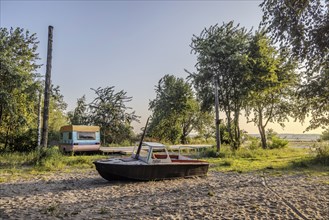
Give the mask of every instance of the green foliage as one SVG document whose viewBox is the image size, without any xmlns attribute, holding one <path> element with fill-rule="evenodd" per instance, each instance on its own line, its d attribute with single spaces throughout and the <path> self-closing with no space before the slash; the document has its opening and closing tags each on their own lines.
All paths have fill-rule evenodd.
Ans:
<svg viewBox="0 0 329 220">
<path fill-rule="evenodd" d="M 88 111 L 88 106 L 86 103 L 86 98 L 84 94 L 82 97 L 77 100 L 77 106 L 74 110 L 73 112 L 68 112 L 68 116 L 69 118 L 70 124 L 75 125 L 88 125 L 89 123 L 87 109 Z"/>
<path fill-rule="evenodd" d="M 72 111 L 68 113 L 68 117 L 71 124 L 76 125 L 96 125 L 100 126 L 101 130 L 101 139 L 103 147 L 108 145 L 106 144 L 121 144 L 125 142 L 131 142 L 134 137 L 134 134 L 132 130 L 131 123 L 133 121 L 138 121 L 138 116 L 135 115 L 135 112 L 128 113 L 131 108 L 125 105 L 132 100 L 132 97 L 127 97 L 125 92 L 122 90 L 116 93 L 113 86 L 111 87 L 92 89 L 96 93 L 96 98 L 89 104 L 86 103 L 85 95 L 77 100 L 77 107 Z"/>
<path fill-rule="evenodd" d="M 307 68 L 318 67 L 328 61 L 329 40 L 327 36 L 328 32 L 328 19 L 329 14 L 327 1 L 311 0 L 299 1 L 295 0 L 291 1 L 271 0 L 265 0 L 261 5 L 262 9 L 264 13 L 262 25 L 267 27 L 268 31 L 272 33 L 274 39 L 281 42 L 281 46 L 291 47 L 292 53 L 302 61 L 307 61 Z"/>
<path fill-rule="evenodd" d="M 329 141 L 329 128 L 326 129 L 326 130 L 322 132 L 321 139 L 321 140 L 328 141 Z"/>
<path fill-rule="evenodd" d="M 298 59 L 302 66 L 303 72 L 301 72 L 303 79 L 298 91 L 298 105 L 295 112 L 297 118 L 304 121 L 307 116 L 311 117 L 310 125 L 307 130 L 328 126 L 329 124 L 329 92 L 328 88 L 329 80 L 329 40 L 328 36 L 329 32 L 328 25 L 329 7 L 327 1 L 322 1 L 318 0 L 314 1 L 310 0 L 300 1 L 295 0 L 291 1 L 271 0 L 265 0 L 261 5 L 264 12 L 263 19 L 263 25 L 272 35 L 273 40 L 281 43 L 281 47 L 284 47 L 292 52 L 291 58 Z"/>
<path fill-rule="evenodd" d="M 15 138 L 15 144 L 11 145 L 8 146 L 6 150 L 6 151 L 13 152 L 30 152 L 36 149 L 37 143 L 37 130 L 35 129 L 30 129 L 26 131 L 27 132 L 17 134 Z"/>
<path fill-rule="evenodd" d="M 272 129 L 268 129 L 266 133 L 267 143 L 267 148 L 272 149 L 278 149 L 287 147 L 289 142 L 288 140 L 282 139 L 277 136 L 278 134 Z"/>
<path fill-rule="evenodd" d="M 289 142 L 286 140 L 280 138 L 276 136 L 274 136 L 270 139 L 268 140 L 270 140 L 268 144 L 268 148 L 271 149 L 279 149 L 287 147 Z"/>
<path fill-rule="evenodd" d="M 37 92 L 39 88 L 39 84 L 35 81 L 38 76 L 36 72 L 39 67 L 40 66 L 36 63 L 39 58 L 36 52 L 38 43 L 35 34 L 31 34 L 23 29 L 20 28 L 7 30 L 6 28 L 0 28 L 0 62 L 1 66 L 0 71 L 0 143 L 4 143 L 5 148 L 18 148 L 19 143 L 17 139 L 21 139 L 28 130 L 36 128 L 36 114 L 37 108 L 35 100 L 38 100 L 37 96 Z"/>
<path fill-rule="evenodd" d="M 266 170 L 267 171 L 271 170 L 271 172 L 279 172 L 287 170 L 296 171 L 300 169 L 305 170 L 305 169 L 311 172 L 315 172 L 320 171 L 328 172 L 328 168 L 325 164 L 315 163 L 316 159 L 316 155 L 313 156 L 308 149 L 287 148 L 279 149 L 266 149 L 258 148 L 253 150 L 243 147 L 239 148 L 238 150 L 232 151 L 231 149 L 224 146 L 221 151 L 219 157 L 207 158 L 205 159 L 212 164 L 211 167 L 212 170 L 221 171 L 247 172 L 262 171 Z"/>
<path fill-rule="evenodd" d="M 74 155 L 69 156 L 64 154 L 56 147 L 51 147 L 38 151 L 37 149 L 27 153 L 17 152 L 12 152 L 0 153 L 0 174 L 6 174 L 10 173 L 15 174 L 12 178 L 20 177 L 15 175 L 22 172 L 29 173 L 41 173 L 47 171 L 56 171 L 67 172 L 74 171 L 74 169 L 90 168 L 94 168 L 93 161 L 97 159 L 103 158 L 107 158 L 109 156 L 99 155 Z M 2 181 L 1 177 L 0 181 Z"/>
<path fill-rule="evenodd" d="M 40 66 L 37 62 L 39 59 L 37 52 L 38 41 L 35 34 L 31 34 L 23 29 L 19 28 L 7 30 L 6 28 L 0 28 L 0 61 L 1 65 L 0 72 L 0 143 L 2 151 L 31 151 L 35 149 L 37 145 L 37 124 L 39 99 L 38 94 L 42 92 L 40 78 L 37 71 Z M 52 86 L 51 91 L 50 109 L 49 132 L 50 136 L 49 140 L 53 141 L 53 136 L 58 130 L 60 126 L 66 123 L 66 119 L 63 112 L 66 107 L 63 97 L 60 93 L 58 87 Z"/>
<path fill-rule="evenodd" d="M 314 162 L 324 165 L 329 166 L 329 143 L 327 142 L 321 142 L 313 145 L 313 149 L 314 147 L 316 150 L 316 161 Z"/>
<path fill-rule="evenodd" d="M 34 165 L 37 160 L 38 156 L 39 155 L 37 151 L 33 151 L 26 153 L 27 152 L 21 153 L 23 152 L 4 152 L 0 153 L 0 167 L 3 168 L 11 168 L 24 166 L 29 165 Z"/>
<path fill-rule="evenodd" d="M 49 147 L 51 148 L 41 149 L 40 153 L 39 151 L 39 156 L 37 159 L 36 163 L 35 163 L 38 168 L 44 170 L 44 171 L 57 170 L 63 169 L 65 166 L 65 164 L 62 159 L 63 155 L 59 150 L 58 147 Z"/>
<path fill-rule="evenodd" d="M 248 149 L 253 150 L 259 149 L 261 147 L 261 143 L 259 139 L 260 138 L 254 137 L 249 136 L 248 138 L 248 142 L 247 140 L 248 144 L 246 146 Z"/>
<path fill-rule="evenodd" d="M 269 122 L 276 122 L 283 126 L 284 126 L 283 122 L 288 120 L 288 116 L 293 114 L 293 91 L 297 82 L 297 75 L 294 71 L 295 67 L 294 63 L 289 61 L 286 54 L 282 51 L 281 54 L 271 44 L 270 39 L 261 31 L 257 31 L 250 41 L 248 61 L 250 70 L 250 74 L 247 79 L 249 82 L 248 97 L 245 108 L 248 121 L 253 123 L 258 127 L 261 138 L 262 147 L 266 150 L 267 144 L 265 130 Z"/>
<path fill-rule="evenodd" d="M 60 138 L 60 128 L 68 123 L 68 121 L 67 117 L 64 112 L 67 108 L 67 104 L 64 102 L 64 98 L 62 94 L 60 93 L 59 86 L 56 86 L 52 85 L 51 88 L 51 93 L 49 109 L 49 113 L 48 130 L 49 130 L 48 135 L 48 145 L 50 146 L 54 146 L 59 144 Z"/>
<path fill-rule="evenodd" d="M 232 21 L 219 27 L 217 25 L 204 29 L 199 36 L 193 36 L 191 45 L 192 51 L 197 54 L 197 63 L 195 66 L 198 73 L 189 73 L 197 93 L 198 97 L 201 101 L 203 110 L 211 110 L 214 102 L 214 80 L 218 81 L 219 106 L 225 113 L 227 121 L 227 128 L 229 133 L 230 143 L 233 149 L 239 149 L 241 142 L 241 135 L 239 125 L 239 118 L 247 92 L 246 93 L 247 86 L 245 76 L 248 70 L 247 65 L 248 58 L 247 54 L 248 44 L 248 40 L 251 34 L 244 28 L 239 28 L 239 25 L 235 26 Z"/>
<path fill-rule="evenodd" d="M 186 143 L 188 134 L 195 128 L 202 127 L 201 123 L 203 115 L 199 110 L 199 105 L 193 95 L 193 92 L 191 86 L 181 78 L 177 78 L 172 75 L 166 75 L 159 80 L 155 90 L 156 94 L 156 98 L 149 103 L 149 108 L 152 112 L 152 119 L 148 131 L 148 135 L 154 138 L 159 138 L 160 140 L 169 141 L 172 143 Z"/>
<path fill-rule="evenodd" d="M 204 157 L 211 158 L 215 158 L 219 157 L 219 153 L 218 153 L 216 148 L 212 147 L 213 148 L 208 148 L 204 151 L 203 151 L 201 156 Z"/>
<path fill-rule="evenodd" d="M 216 132 L 215 128 L 214 113 L 205 111 L 206 112 L 200 111 L 200 120 L 197 120 L 195 129 L 198 133 L 200 138 L 204 138 L 203 142 L 209 143 L 208 142 L 209 139 L 213 139 L 215 136 L 215 132 Z"/>
<path fill-rule="evenodd" d="M 121 143 L 125 140 L 132 138 L 132 132 L 131 121 L 138 121 L 138 116 L 136 116 L 134 111 L 132 112 L 128 112 L 131 108 L 126 106 L 126 103 L 130 102 L 133 98 L 127 96 L 125 91 L 122 90 L 118 92 L 115 92 L 114 87 L 115 86 L 102 88 L 92 89 L 96 93 L 96 98 L 89 105 L 89 114 L 90 124 L 97 125 L 101 127 L 101 133 L 102 143 L 104 146 L 108 143 Z"/>
</svg>

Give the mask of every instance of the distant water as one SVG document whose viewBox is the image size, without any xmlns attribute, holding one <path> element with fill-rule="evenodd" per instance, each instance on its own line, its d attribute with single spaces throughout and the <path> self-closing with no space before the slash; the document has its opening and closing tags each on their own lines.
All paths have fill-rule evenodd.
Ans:
<svg viewBox="0 0 329 220">
<path fill-rule="evenodd" d="M 315 141 L 319 139 L 321 135 L 319 134 L 278 134 L 279 137 L 283 139 L 285 139 L 291 141 Z M 248 134 L 251 136 L 256 137 L 260 137 L 260 135 L 258 134 Z"/>
</svg>

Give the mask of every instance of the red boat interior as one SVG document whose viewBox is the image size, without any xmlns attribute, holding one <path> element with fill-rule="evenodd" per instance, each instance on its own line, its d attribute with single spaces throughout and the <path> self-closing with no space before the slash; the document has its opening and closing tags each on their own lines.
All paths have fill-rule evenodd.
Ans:
<svg viewBox="0 0 329 220">
<path fill-rule="evenodd" d="M 182 162 L 186 163 L 190 162 L 191 163 L 199 162 L 203 162 L 205 161 L 195 160 L 185 160 L 179 159 L 179 156 L 177 155 L 169 155 L 172 162 Z M 167 157 L 167 155 L 161 154 L 153 154 L 154 159 L 166 159 Z"/>
</svg>

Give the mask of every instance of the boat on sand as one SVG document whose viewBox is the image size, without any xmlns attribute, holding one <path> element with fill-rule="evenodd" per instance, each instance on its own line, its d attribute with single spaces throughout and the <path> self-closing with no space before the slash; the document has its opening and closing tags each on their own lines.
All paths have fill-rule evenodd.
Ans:
<svg viewBox="0 0 329 220">
<path fill-rule="evenodd" d="M 173 154 L 169 154 L 166 146 L 160 143 L 152 142 L 142 142 L 138 147 L 136 146 L 132 155 L 130 158 L 118 158 L 106 159 L 94 161 L 97 170 L 102 177 L 107 180 L 140 180 L 144 181 L 153 180 L 158 180 L 187 177 L 198 176 L 204 176 L 208 173 L 209 163 L 205 161 L 193 159 L 189 157 L 184 156 L 179 153 Z"/>
</svg>

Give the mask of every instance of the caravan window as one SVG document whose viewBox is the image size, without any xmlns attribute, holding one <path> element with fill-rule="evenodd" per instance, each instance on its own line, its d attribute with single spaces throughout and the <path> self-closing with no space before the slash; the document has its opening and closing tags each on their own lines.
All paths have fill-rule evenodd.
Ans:
<svg viewBox="0 0 329 220">
<path fill-rule="evenodd" d="M 78 132 L 78 140 L 94 140 L 96 139 L 96 135 L 95 132 Z"/>
</svg>

